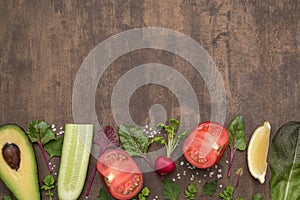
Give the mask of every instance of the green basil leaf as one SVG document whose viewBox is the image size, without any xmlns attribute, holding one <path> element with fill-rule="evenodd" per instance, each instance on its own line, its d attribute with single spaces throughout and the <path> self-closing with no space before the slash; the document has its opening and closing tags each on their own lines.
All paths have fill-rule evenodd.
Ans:
<svg viewBox="0 0 300 200">
<path fill-rule="evenodd" d="M 229 136 L 229 144 L 230 148 L 233 144 L 235 149 L 242 151 L 246 149 L 246 138 L 245 131 L 244 118 L 240 115 L 239 115 L 235 117 L 229 125 L 228 128 Z"/>
<path fill-rule="evenodd" d="M 130 126 L 123 124 L 122 123 L 119 127 L 119 135 L 121 144 L 124 150 L 131 156 L 143 156 L 143 153 L 146 153 L 148 150 L 148 148 L 151 143 L 149 138 L 145 135 L 140 127 L 134 126 Z"/>
<path fill-rule="evenodd" d="M 216 193 L 217 189 L 218 181 L 217 179 L 214 181 L 210 182 L 206 182 L 203 187 L 203 192 L 205 195 L 212 196 Z"/>
<path fill-rule="evenodd" d="M 167 178 L 164 178 L 163 183 L 163 187 L 162 191 L 163 197 L 165 200 L 177 200 L 179 196 L 180 192 L 180 188 L 178 184 L 175 182 Z"/>
<path fill-rule="evenodd" d="M 61 156 L 62 150 L 63 141 L 63 137 L 60 137 L 55 140 L 53 140 L 48 143 L 44 146 L 45 151 L 47 152 L 50 157 L 49 156 L 49 160 L 53 157 L 57 156 Z"/>
<path fill-rule="evenodd" d="M 111 195 L 107 192 L 108 191 L 102 188 L 100 188 L 99 194 L 97 198 L 97 200 L 112 200 L 112 199 Z"/>
<path fill-rule="evenodd" d="M 300 199 L 300 161 L 300 122 L 288 122 L 281 127 L 276 133 L 272 140 L 269 157 L 270 163 L 270 167 L 272 174 L 270 182 L 271 196 L 271 200 L 281 200 Z"/>
<path fill-rule="evenodd" d="M 46 122 L 41 120 L 35 120 L 30 123 L 30 124 L 27 131 L 27 134 L 32 143 L 37 142 L 41 142 L 42 144 L 46 144 L 50 141 L 54 139 L 55 139 L 55 134 L 51 129 L 50 125 Z"/>
<path fill-rule="evenodd" d="M 253 200 L 263 200 L 263 198 L 261 194 L 262 193 L 257 193 L 253 195 Z"/>
</svg>

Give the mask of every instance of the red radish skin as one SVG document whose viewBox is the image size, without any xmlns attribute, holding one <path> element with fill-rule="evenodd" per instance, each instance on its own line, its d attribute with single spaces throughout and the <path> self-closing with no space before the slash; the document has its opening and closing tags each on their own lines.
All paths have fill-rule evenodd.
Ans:
<svg viewBox="0 0 300 200">
<path fill-rule="evenodd" d="M 160 175 L 166 175 L 172 173 L 174 171 L 176 167 L 175 162 L 171 159 L 165 156 L 160 156 L 156 159 L 155 166 L 155 171 Z"/>
</svg>

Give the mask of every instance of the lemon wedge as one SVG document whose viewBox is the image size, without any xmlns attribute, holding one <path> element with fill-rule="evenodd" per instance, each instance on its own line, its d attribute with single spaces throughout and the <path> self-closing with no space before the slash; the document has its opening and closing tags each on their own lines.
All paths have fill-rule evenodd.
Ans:
<svg viewBox="0 0 300 200">
<path fill-rule="evenodd" d="M 263 125 L 258 127 L 253 133 L 250 140 L 247 152 L 247 157 L 248 167 L 251 174 L 254 178 L 258 179 L 262 185 L 265 181 L 265 177 L 267 169 L 267 158 L 269 146 L 270 132 L 271 128 L 270 124 L 267 120 Z"/>
</svg>

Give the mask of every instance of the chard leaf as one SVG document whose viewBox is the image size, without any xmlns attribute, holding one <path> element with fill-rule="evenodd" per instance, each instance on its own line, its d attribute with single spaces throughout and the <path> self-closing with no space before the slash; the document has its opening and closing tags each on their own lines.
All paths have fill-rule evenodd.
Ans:
<svg viewBox="0 0 300 200">
<path fill-rule="evenodd" d="M 105 126 L 102 130 L 102 128 L 98 130 L 98 131 L 95 135 L 93 141 L 96 144 L 100 146 L 100 155 L 107 149 L 112 148 L 116 148 L 120 146 L 120 142 L 118 134 L 117 134 L 111 126 Z"/>
<path fill-rule="evenodd" d="M 167 178 L 164 178 L 163 183 L 163 187 L 162 191 L 163 197 L 165 200 L 177 200 L 179 196 L 180 192 L 180 188 L 178 184 L 175 182 Z"/>
<path fill-rule="evenodd" d="M 123 124 L 122 123 L 119 127 L 119 135 L 121 143 L 122 146 L 127 153 L 131 156 L 137 156 L 144 157 L 144 153 L 147 153 L 148 149 L 148 148 L 151 143 L 150 139 L 145 135 L 140 127 L 135 126 L 131 126 Z"/>
<path fill-rule="evenodd" d="M 50 125 L 46 122 L 41 120 L 35 120 L 31 122 L 28 128 L 27 134 L 32 143 L 36 142 L 39 143 L 46 144 L 50 141 L 54 139 L 55 139 L 55 134 L 51 129 Z"/>
<path fill-rule="evenodd" d="M 270 161 L 270 167 L 272 174 L 270 182 L 271 196 L 271 200 L 283 200 L 300 199 L 300 141 L 300 122 L 288 122 L 281 127 L 276 133 L 272 140 L 269 157 Z"/>
<path fill-rule="evenodd" d="M 239 150 L 242 151 L 246 149 L 246 139 L 245 130 L 244 119 L 241 115 L 237 115 L 229 125 L 228 128 L 229 136 L 229 144 L 230 148 L 233 144 L 235 150 Z"/>
</svg>

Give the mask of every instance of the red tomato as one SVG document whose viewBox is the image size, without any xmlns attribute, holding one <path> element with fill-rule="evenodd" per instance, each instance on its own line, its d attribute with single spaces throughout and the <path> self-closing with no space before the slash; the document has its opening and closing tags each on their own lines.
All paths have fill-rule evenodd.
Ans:
<svg viewBox="0 0 300 200">
<path fill-rule="evenodd" d="M 124 200 L 131 199 L 138 194 L 141 189 L 143 185 L 143 179 L 141 171 L 134 161 L 124 150 L 118 149 L 108 150 L 103 153 L 99 158 L 97 164 L 97 170 L 101 175 L 108 189 L 112 195 L 117 199 Z"/>
<path fill-rule="evenodd" d="M 198 168 L 208 168 L 212 166 L 220 160 L 224 153 L 228 145 L 229 135 L 227 129 L 221 125 L 217 123 L 213 122 L 203 122 L 198 125 L 189 135 L 185 141 L 183 146 L 183 150 L 185 158 L 194 166 Z"/>
</svg>

